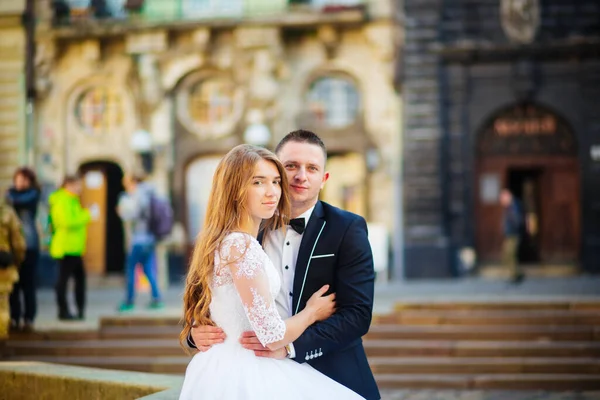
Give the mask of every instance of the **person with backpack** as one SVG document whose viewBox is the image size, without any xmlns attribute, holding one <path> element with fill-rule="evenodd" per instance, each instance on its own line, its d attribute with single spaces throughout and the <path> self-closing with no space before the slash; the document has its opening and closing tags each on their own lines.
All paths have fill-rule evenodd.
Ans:
<svg viewBox="0 0 600 400">
<path fill-rule="evenodd" d="M 6 193 L 7 202 L 13 207 L 21 222 L 26 244 L 26 251 L 25 258 L 19 269 L 19 281 L 14 284 L 10 297 L 10 306 L 11 328 L 15 330 L 23 329 L 26 333 L 33 331 L 33 323 L 37 312 L 36 285 L 37 266 L 40 252 L 40 239 L 36 224 L 36 218 L 41 195 L 35 172 L 29 167 L 21 167 L 16 170 L 13 179 L 13 185 Z"/>
<path fill-rule="evenodd" d="M 5 201 L 0 195 L 0 271 L 9 270 L 7 274 L 11 275 L 11 283 L 18 281 L 18 269 L 25 258 L 26 248 L 26 244 L 19 218 L 15 212 Z M 14 330 L 19 327 L 13 325 L 11 320 L 10 330 Z"/>
<path fill-rule="evenodd" d="M 156 242 L 162 238 L 163 220 L 168 218 L 161 218 L 160 212 L 164 207 L 165 203 L 156 198 L 153 188 L 145 181 L 143 175 L 132 174 L 124 176 L 123 185 L 126 191 L 121 195 L 117 208 L 117 212 L 125 223 L 128 239 L 128 253 L 125 270 L 126 286 L 126 297 L 117 310 L 121 312 L 126 312 L 134 309 L 135 291 L 135 272 L 137 265 L 141 265 L 151 287 L 152 299 L 148 308 L 157 309 L 163 307 L 157 279 L 156 256 Z"/>
<path fill-rule="evenodd" d="M 86 283 L 85 269 L 82 256 L 85 254 L 87 241 L 87 229 L 92 217 L 89 210 L 82 207 L 79 196 L 81 192 L 81 180 L 78 175 L 66 176 L 60 189 L 51 194 L 48 201 L 49 205 L 49 215 L 52 233 L 49 249 L 50 256 L 59 261 L 60 269 L 56 289 L 56 294 L 59 320 L 83 320 L 85 311 Z M 68 281 L 73 276 L 75 283 L 75 297 L 77 309 L 77 314 L 73 316 L 67 302 L 66 293 Z"/>
</svg>

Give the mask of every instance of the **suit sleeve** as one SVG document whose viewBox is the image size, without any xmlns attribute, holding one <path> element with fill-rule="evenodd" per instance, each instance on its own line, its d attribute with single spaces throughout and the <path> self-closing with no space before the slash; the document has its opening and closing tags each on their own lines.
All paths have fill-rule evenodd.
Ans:
<svg viewBox="0 0 600 400">
<path fill-rule="evenodd" d="M 310 354 L 326 355 L 331 352 L 344 348 L 367 333 L 371 324 L 374 293 L 374 284 L 375 276 L 371 248 L 368 240 L 366 223 L 363 218 L 359 218 L 351 223 L 342 240 L 339 250 L 338 262 L 336 269 L 335 289 L 337 308 L 336 313 L 326 320 L 317 323 L 308 328 L 294 343 L 296 355 L 295 360 L 300 363 L 307 361 Z"/>
</svg>

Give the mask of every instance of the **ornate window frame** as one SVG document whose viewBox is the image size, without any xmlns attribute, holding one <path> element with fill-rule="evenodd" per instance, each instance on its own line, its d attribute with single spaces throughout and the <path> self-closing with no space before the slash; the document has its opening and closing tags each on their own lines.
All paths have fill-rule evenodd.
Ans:
<svg viewBox="0 0 600 400">
<path fill-rule="evenodd" d="M 127 91 L 103 81 L 91 81 L 78 85 L 72 93 L 70 97 L 68 113 L 71 119 L 72 125 L 77 131 L 85 134 L 89 137 L 104 137 L 122 129 L 126 126 L 126 121 L 128 97 Z M 114 124 L 107 124 L 103 123 L 100 129 L 91 128 L 86 126 L 82 118 L 80 107 L 83 97 L 95 90 L 103 90 L 104 97 L 109 92 L 119 98 L 118 103 L 109 107 L 108 112 L 116 113 Z M 107 109 L 101 112 L 107 112 Z M 95 109 L 90 112 L 94 113 Z"/>
<path fill-rule="evenodd" d="M 175 98 L 176 104 L 176 112 L 177 118 L 187 130 L 202 139 L 219 139 L 233 134 L 236 127 L 243 115 L 244 107 L 244 90 L 235 81 L 231 75 L 222 72 L 206 71 L 198 71 L 190 74 L 184 78 L 178 86 Z M 189 111 L 189 99 L 190 91 L 195 85 L 199 85 L 211 80 L 229 80 L 233 86 L 232 109 L 228 117 L 219 122 L 210 124 L 201 124 L 194 120 Z"/>
<path fill-rule="evenodd" d="M 327 70 L 320 71 L 310 76 L 307 82 L 303 95 L 306 102 L 304 107 L 303 112 L 311 121 L 310 125 L 316 126 L 322 129 L 336 131 L 345 130 L 355 128 L 361 124 L 364 104 L 364 96 L 358 81 L 351 74 L 338 70 Z M 328 80 L 336 81 L 347 81 L 355 91 L 356 101 L 353 118 L 349 118 L 347 122 L 342 124 L 331 124 L 326 121 L 326 116 L 322 121 L 314 117 L 314 111 L 310 109 L 311 103 L 310 98 L 315 86 L 318 82 Z M 339 86 L 334 94 L 338 97 L 346 96 L 344 107 L 348 111 L 350 102 L 346 93 L 343 93 L 343 89 Z M 335 98 L 330 104 L 337 103 Z M 337 102 L 341 101 L 337 98 Z M 339 104 L 337 107 L 340 108 Z"/>
</svg>

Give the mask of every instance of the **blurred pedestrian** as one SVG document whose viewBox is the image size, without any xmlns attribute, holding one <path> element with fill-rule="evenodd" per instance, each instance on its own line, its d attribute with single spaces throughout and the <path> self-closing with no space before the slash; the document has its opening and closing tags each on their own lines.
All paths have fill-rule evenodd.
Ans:
<svg viewBox="0 0 600 400">
<path fill-rule="evenodd" d="M 500 194 L 500 202 L 504 209 L 503 220 L 503 230 L 504 238 L 502 248 L 502 259 L 503 265 L 511 272 L 510 282 L 517 284 L 522 282 L 525 276 L 520 266 L 518 259 L 518 249 L 524 222 L 524 217 L 523 210 L 520 204 L 509 189 L 503 189 Z"/>
<path fill-rule="evenodd" d="M 144 180 L 144 176 L 140 174 L 130 174 L 123 177 L 123 184 L 125 191 L 120 197 L 117 209 L 118 213 L 126 224 L 128 240 L 128 252 L 125 275 L 126 283 L 126 294 L 125 299 L 117 309 L 121 312 L 134 310 L 135 292 L 135 276 L 136 266 L 141 265 L 151 287 L 152 297 L 149 307 L 155 309 L 163 307 L 157 279 L 157 270 L 155 249 L 157 238 L 151 228 L 152 208 L 154 189 Z"/>
<path fill-rule="evenodd" d="M 5 270 L 10 269 L 9 274 L 12 274 L 14 283 L 18 280 L 18 268 L 24 260 L 26 251 L 26 246 L 25 239 L 22 232 L 21 222 L 12 207 L 8 205 L 3 197 L 0 197 L 0 270 Z M 11 319 L 10 330 L 18 330 L 20 325 L 14 324 Z"/>
<path fill-rule="evenodd" d="M 84 319 L 85 308 L 86 284 L 85 270 L 82 257 L 86 252 L 87 228 L 91 218 L 90 211 L 82 207 L 79 197 L 81 192 L 81 181 L 79 176 L 66 176 L 61 187 L 49 197 L 49 211 L 52 230 L 52 236 L 50 244 L 50 255 L 59 261 L 60 269 L 56 289 L 56 296 L 58 308 L 58 319 L 63 320 Z M 72 314 L 66 298 L 67 283 L 72 276 L 75 282 L 75 298 L 77 310 L 77 315 Z"/>
<path fill-rule="evenodd" d="M 15 329 L 21 328 L 28 333 L 32 331 L 37 309 L 36 292 L 36 285 L 37 267 L 40 251 L 40 237 L 36 225 L 36 217 L 41 195 L 35 172 L 27 167 L 22 167 L 16 170 L 13 179 L 13 185 L 6 193 L 7 202 L 11 205 L 20 219 L 26 244 L 26 250 L 25 257 L 19 268 L 19 281 L 14 284 L 10 297 L 10 306 L 11 326 Z"/>
</svg>

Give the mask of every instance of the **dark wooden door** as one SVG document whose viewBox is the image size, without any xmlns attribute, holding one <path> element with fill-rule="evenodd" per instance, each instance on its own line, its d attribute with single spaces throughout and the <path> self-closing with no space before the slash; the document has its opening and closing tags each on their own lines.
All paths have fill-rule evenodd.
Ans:
<svg viewBox="0 0 600 400">
<path fill-rule="evenodd" d="M 549 262 L 570 262 L 578 259 L 580 244 L 580 212 L 579 177 L 576 160 L 570 162 L 551 165 L 544 177 L 543 187 L 545 188 L 542 203 L 541 239 L 542 261 Z"/>
<path fill-rule="evenodd" d="M 528 157 L 509 156 L 505 157 L 489 157 L 478 160 L 475 186 L 476 240 L 477 254 L 481 262 L 496 262 L 500 260 L 503 237 L 502 223 L 503 211 L 497 197 L 499 190 L 508 185 L 509 171 L 519 169 L 539 170 L 540 211 L 538 216 L 539 232 L 540 260 L 545 263 L 576 261 L 579 257 L 580 239 L 580 207 L 579 174 L 577 159 L 570 157 L 558 157 L 540 156 Z"/>
</svg>

